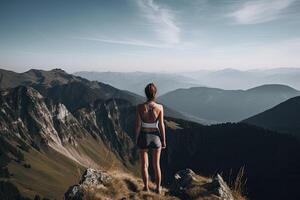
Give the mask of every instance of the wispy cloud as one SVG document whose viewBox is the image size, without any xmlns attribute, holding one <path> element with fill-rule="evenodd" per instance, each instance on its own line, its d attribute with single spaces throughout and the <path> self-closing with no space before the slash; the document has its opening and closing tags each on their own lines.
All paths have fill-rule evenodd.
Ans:
<svg viewBox="0 0 300 200">
<path fill-rule="evenodd" d="M 159 48 L 167 48 L 171 47 L 169 45 L 159 44 L 152 43 L 139 40 L 127 39 L 118 39 L 104 38 L 86 37 L 72 37 L 72 39 L 84 40 L 100 42 L 105 43 L 114 44 L 123 45 L 138 46 L 142 47 Z"/>
<path fill-rule="evenodd" d="M 137 40 L 133 38 L 124 38 L 98 37 L 71 37 L 74 39 L 93 41 L 112 44 L 125 45 L 153 48 L 158 48 L 162 49 L 167 48 L 178 48 L 177 44 L 180 42 L 180 28 L 176 25 L 175 21 L 175 17 L 172 10 L 166 8 L 156 3 L 152 0 L 134 0 L 138 6 L 139 9 L 142 14 L 148 21 L 146 24 L 150 24 L 153 29 L 157 35 L 159 42 L 150 41 L 142 40 Z"/>
<path fill-rule="evenodd" d="M 149 21 L 154 27 L 154 29 L 159 39 L 164 42 L 170 44 L 176 44 L 180 42 L 180 29 L 176 23 L 174 14 L 171 10 L 164 7 L 156 3 L 152 0 L 136 0 L 138 6 L 143 14 Z"/>
<path fill-rule="evenodd" d="M 295 0 L 257 0 L 253 1 L 249 1 L 240 6 L 237 10 L 228 15 L 234 19 L 236 23 L 241 24 L 255 24 L 268 22 L 277 19 L 280 15 L 284 9 L 288 8 Z"/>
</svg>

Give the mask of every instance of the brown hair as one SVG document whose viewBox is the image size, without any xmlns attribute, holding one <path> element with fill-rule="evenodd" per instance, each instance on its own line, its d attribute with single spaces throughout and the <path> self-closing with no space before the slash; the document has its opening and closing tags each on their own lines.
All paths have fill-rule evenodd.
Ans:
<svg viewBox="0 0 300 200">
<path fill-rule="evenodd" d="M 152 101 L 155 100 L 157 89 L 155 85 L 153 84 L 155 83 L 149 83 L 145 88 L 145 94 L 146 96 L 148 101 Z"/>
</svg>

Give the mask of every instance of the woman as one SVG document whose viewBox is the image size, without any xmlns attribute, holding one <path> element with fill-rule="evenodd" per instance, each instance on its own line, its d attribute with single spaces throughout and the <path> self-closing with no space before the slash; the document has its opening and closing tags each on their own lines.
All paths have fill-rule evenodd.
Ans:
<svg viewBox="0 0 300 200">
<path fill-rule="evenodd" d="M 160 194 L 161 190 L 160 183 L 161 185 L 161 176 L 160 161 L 161 149 L 166 148 L 166 142 L 164 120 L 164 115 L 163 106 L 155 102 L 157 88 L 152 82 L 145 87 L 145 92 L 147 99 L 147 101 L 137 106 L 136 121 L 136 143 L 139 148 L 140 152 L 141 164 L 141 171 L 144 184 L 144 191 L 149 191 L 148 180 L 148 152 L 151 150 L 153 161 L 153 168 L 155 173 L 156 187 L 156 192 Z"/>
</svg>

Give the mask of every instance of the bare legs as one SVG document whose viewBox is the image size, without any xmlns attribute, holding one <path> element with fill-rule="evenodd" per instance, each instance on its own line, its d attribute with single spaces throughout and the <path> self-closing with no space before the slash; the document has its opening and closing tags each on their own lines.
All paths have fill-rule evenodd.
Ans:
<svg viewBox="0 0 300 200">
<path fill-rule="evenodd" d="M 153 168 L 155 173 L 156 189 L 157 192 L 160 193 L 161 176 L 160 162 L 161 148 L 157 148 L 159 149 L 154 149 L 152 150 L 153 164 Z"/>
<path fill-rule="evenodd" d="M 148 177 L 148 151 L 143 149 L 141 150 L 140 150 L 141 166 L 142 177 L 144 184 L 144 190 L 149 190 L 148 181 L 149 178 Z"/>
<path fill-rule="evenodd" d="M 153 163 L 153 168 L 155 173 L 156 189 L 157 192 L 160 192 L 161 176 L 160 162 L 161 148 L 157 148 L 159 149 L 153 149 L 152 151 Z M 142 177 L 143 179 L 144 185 L 144 189 L 147 190 L 148 190 L 148 181 L 149 177 L 148 172 L 148 165 L 149 167 L 148 160 L 148 150 L 140 150 L 141 166 Z"/>
</svg>

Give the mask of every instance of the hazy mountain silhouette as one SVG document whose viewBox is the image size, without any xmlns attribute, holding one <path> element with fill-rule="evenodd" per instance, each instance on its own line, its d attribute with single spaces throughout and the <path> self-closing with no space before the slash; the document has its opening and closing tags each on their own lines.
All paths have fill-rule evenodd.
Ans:
<svg viewBox="0 0 300 200">
<path fill-rule="evenodd" d="M 187 89 L 178 89 L 168 93 L 159 97 L 158 100 L 171 108 L 191 115 L 209 120 L 223 122 L 236 122 L 264 111 L 290 98 L 300 95 L 300 92 L 288 86 L 280 85 L 265 85 L 246 90 L 225 90 L 213 88 L 201 87 L 195 87 Z"/>
<path fill-rule="evenodd" d="M 272 84 L 277 84 L 288 85 L 299 90 L 300 90 L 300 78 L 299 80 L 300 72 L 300 68 L 278 68 L 262 70 L 249 70 L 243 71 L 235 69 L 228 68 L 221 70 L 204 70 L 189 72 L 181 73 L 181 75 L 192 78 L 195 80 L 197 80 L 196 83 L 210 87 L 220 88 L 225 89 L 247 89 L 259 86 L 259 85 Z"/>
<path fill-rule="evenodd" d="M 300 136 L 300 125 L 299 121 L 300 117 L 300 98 L 299 96 L 290 99 L 268 110 L 258 114 L 245 120 L 242 121 L 249 124 L 251 124 L 280 132 L 284 132 Z"/>
<path fill-rule="evenodd" d="M 74 74 L 91 80 L 95 80 L 109 84 L 115 87 L 133 92 L 137 94 L 143 95 L 143 90 L 139 85 L 144 85 L 149 82 L 155 82 L 159 87 L 159 96 L 176 89 L 203 86 L 231 90 L 243 89 L 244 90 L 262 85 L 271 84 L 280 84 L 289 86 L 300 90 L 300 79 L 298 78 L 300 75 L 300 68 L 278 68 L 262 70 L 244 70 L 246 71 L 228 68 L 227 69 L 217 70 L 201 70 L 188 72 L 168 73 L 169 72 L 159 73 L 133 72 L 90 72 L 86 71 L 78 72 Z"/>
<path fill-rule="evenodd" d="M 80 72 L 77 72 L 73 74 L 91 80 L 98 81 L 109 84 L 120 89 L 127 90 L 135 93 L 140 95 L 144 95 L 144 88 L 142 87 L 150 82 L 154 82 L 158 86 L 159 90 L 158 91 L 158 95 L 161 95 L 178 88 L 187 88 L 195 86 L 200 86 L 192 78 L 181 76 L 180 74 L 166 73 L 158 73 L 136 72 L 128 72 L 124 73 L 120 72 L 91 72 L 84 71 Z"/>
</svg>

